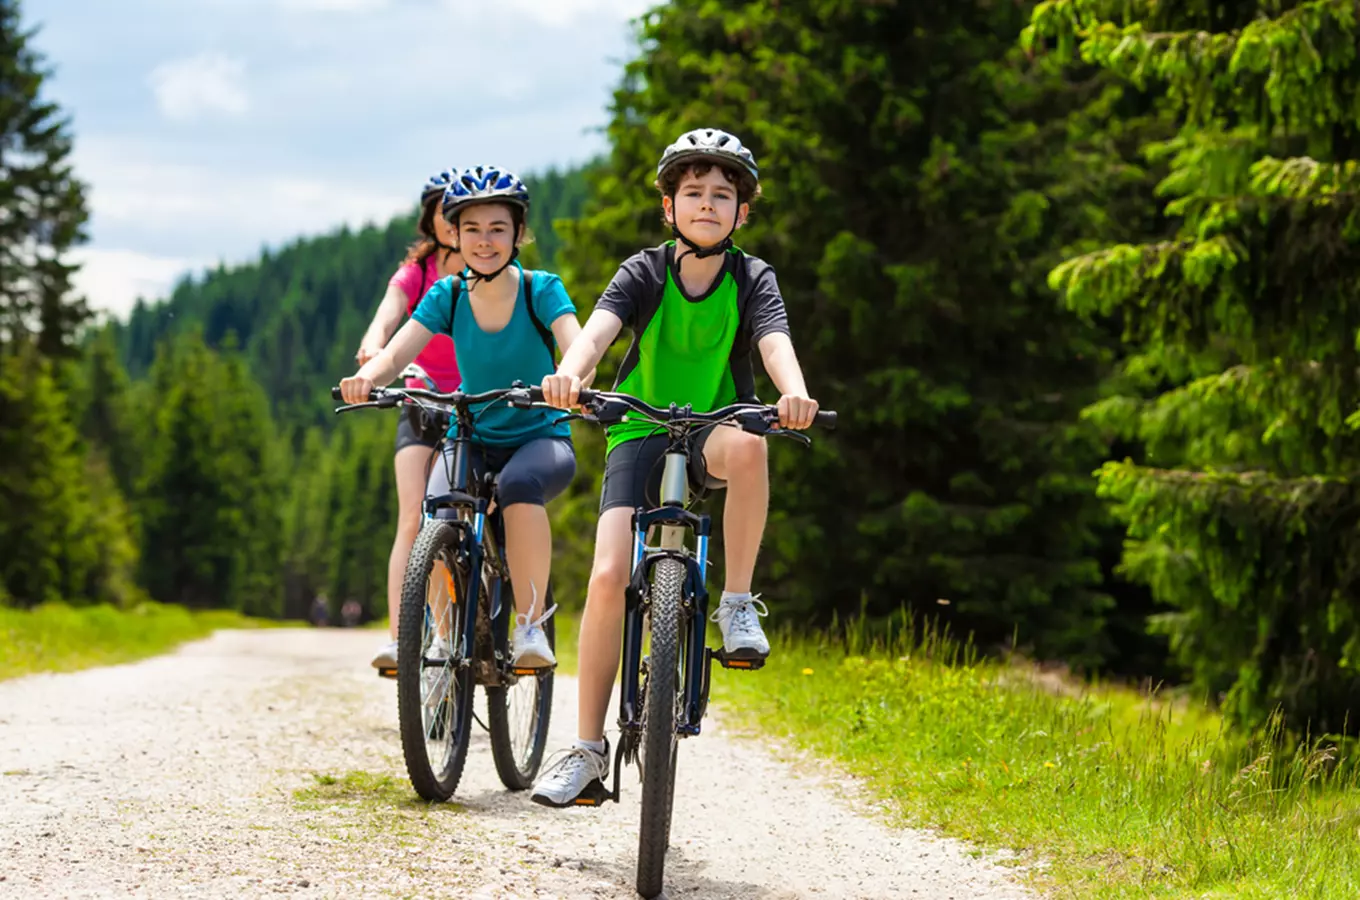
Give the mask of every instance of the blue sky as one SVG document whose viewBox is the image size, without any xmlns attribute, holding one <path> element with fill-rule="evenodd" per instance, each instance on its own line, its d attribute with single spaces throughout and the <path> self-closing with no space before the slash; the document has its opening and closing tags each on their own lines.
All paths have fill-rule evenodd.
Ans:
<svg viewBox="0 0 1360 900">
<path fill-rule="evenodd" d="M 609 97 L 633 48 L 629 20 L 654 4 L 647 0 L 158 0 L 21 0 L 24 23 L 40 29 L 34 43 L 53 71 L 45 91 L 72 119 L 75 171 L 90 185 L 91 241 L 74 254 L 84 267 L 76 282 L 93 307 L 121 315 L 137 296 L 160 297 L 182 273 L 245 260 L 295 237 L 385 219 L 410 207 L 424 178 L 447 166 L 495 162 L 524 172 L 579 162 L 602 150 Z"/>
</svg>

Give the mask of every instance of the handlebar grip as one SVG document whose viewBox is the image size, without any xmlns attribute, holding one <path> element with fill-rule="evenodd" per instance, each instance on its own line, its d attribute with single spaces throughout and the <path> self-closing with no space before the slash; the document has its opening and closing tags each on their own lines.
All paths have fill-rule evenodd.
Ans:
<svg viewBox="0 0 1360 900">
<path fill-rule="evenodd" d="M 331 395 L 333 400 L 344 403 L 344 399 L 341 390 L 338 386 L 331 387 Z M 380 399 L 381 395 L 381 389 L 376 388 L 369 393 L 368 402 L 374 402 Z"/>
<path fill-rule="evenodd" d="M 834 411 L 820 411 L 815 414 L 814 424 L 833 430 L 836 426 L 837 418 L 837 413 Z"/>
<path fill-rule="evenodd" d="M 598 391 L 594 389 L 582 388 L 578 394 L 578 403 L 585 404 L 592 403 L 595 401 Z"/>
</svg>

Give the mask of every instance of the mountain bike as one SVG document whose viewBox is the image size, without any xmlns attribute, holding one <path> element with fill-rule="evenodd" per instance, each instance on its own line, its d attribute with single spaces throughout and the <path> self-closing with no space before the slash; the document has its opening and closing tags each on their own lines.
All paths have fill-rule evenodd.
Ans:
<svg viewBox="0 0 1360 900">
<path fill-rule="evenodd" d="M 465 764 L 474 712 L 474 688 L 481 684 L 487 699 L 488 721 L 482 725 L 489 732 L 494 763 L 502 783 L 512 791 L 530 788 L 542 762 L 550 718 L 554 667 L 524 668 L 513 666 L 509 641 L 515 613 L 513 589 L 504 551 L 504 525 L 496 495 L 496 474 L 472 479 L 469 452 L 479 411 L 499 402 L 527 407 L 531 402 L 527 389 L 520 385 L 477 394 L 406 388 L 378 388 L 371 392 L 368 402 L 337 407 L 337 413 L 364 408 L 393 408 L 416 404 L 444 434 L 452 423 L 455 431 L 440 443 L 433 465 L 449 465 L 450 492 L 424 499 L 421 528 L 409 556 L 402 587 L 398 627 L 398 664 L 394 673 L 397 684 L 399 729 L 408 777 L 418 795 L 428 801 L 446 801 L 455 793 Z M 554 618 L 542 623 L 551 646 L 555 648 Z M 551 582 L 542 601 L 544 610 L 553 606 Z M 449 442 L 453 448 L 451 461 L 443 451 Z M 331 394 L 341 400 L 338 387 Z"/>
<path fill-rule="evenodd" d="M 613 762 L 613 788 L 600 785 L 576 798 L 577 805 L 596 806 L 608 800 L 618 802 L 621 770 L 625 762 L 638 765 L 642 790 L 636 889 L 646 899 L 661 894 L 670 831 L 679 738 L 698 736 L 708 702 L 712 661 L 730 669 L 756 670 L 763 667 L 764 659 L 733 657 L 705 645 L 709 597 L 706 585 L 711 518 L 690 511 L 689 458 L 692 437 L 699 429 L 734 426 L 756 435 L 788 437 L 807 446 L 812 440 L 799 431 L 779 429 L 777 407 L 738 403 L 710 412 L 695 412 L 689 406 L 660 409 L 627 394 L 582 389 L 579 401 L 583 412 L 566 417 L 608 426 L 637 415 L 654 423 L 669 436 L 657 509 L 636 508 L 632 520 L 634 540 L 631 580 L 626 592 L 619 708 L 620 737 Z M 835 427 L 836 412 L 818 412 L 814 424 L 829 428 Z M 644 627 L 649 633 L 649 653 L 643 656 Z"/>
</svg>

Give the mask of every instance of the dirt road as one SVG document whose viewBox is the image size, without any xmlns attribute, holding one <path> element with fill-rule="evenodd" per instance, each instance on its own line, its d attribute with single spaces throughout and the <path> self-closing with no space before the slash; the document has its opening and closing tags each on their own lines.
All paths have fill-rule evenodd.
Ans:
<svg viewBox="0 0 1360 900">
<path fill-rule="evenodd" d="M 456 803 L 426 807 L 405 782 L 396 727 L 395 686 L 365 667 L 378 633 L 287 629 L 221 633 L 166 656 L 131 665 L 0 682 L 0 897 L 299 898 L 630 898 L 638 817 L 636 772 L 625 773 L 625 801 L 598 809 L 549 810 L 504 790 L 495 775 L 485 734 L 477 729 Z M 1002 868 L 975 860 L 961 844 L 890 827 L 856 805 L 854 785 L 812 762 L 793 762 L 759 743 L 725 735 L 719 712 L 699 738 L 682 743 L 666 892 L 669 898 L 1008 900 L 1031 898 Z M 574 735 L 575 682 L 558 677 L 551 751 Z"/>
</svg>

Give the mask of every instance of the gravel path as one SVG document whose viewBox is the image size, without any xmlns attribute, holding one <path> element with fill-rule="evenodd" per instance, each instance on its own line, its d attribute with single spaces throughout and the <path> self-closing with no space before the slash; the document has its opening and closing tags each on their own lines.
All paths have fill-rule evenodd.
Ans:
<svg viewBox="0 0 1360 900">
<path fill-rule="evenodd" d="M 485 734 L 477 730 L 455 803 L 431 806 L 417 802 L 405 779 L 395 721 L 395 685 L 365 667 L 378 633 L 290 629 L 220 633 L 166 657 L 74 674 L 34 676 L 0 683 L 0 898 L 152 897 L 157 898 L 335 897 L 340 898 L 632 898 L 639 797 L 635 770 L 625 771 L 625 800 L 596 809 L 549 810 L 503 790 L 495 774 Z M 712 714 L 701 737 L 683 742 L 666 888 L 673 898 L 1017 900 L 1032 898 L 1003 868 L 975 859 L 963 844 L 893 827 L 854 808 L 851 782 L 753 741 L 728 736 Z M 559 675 L 550 752 L 574 734 L 575 682 Z"/>
</svg>

